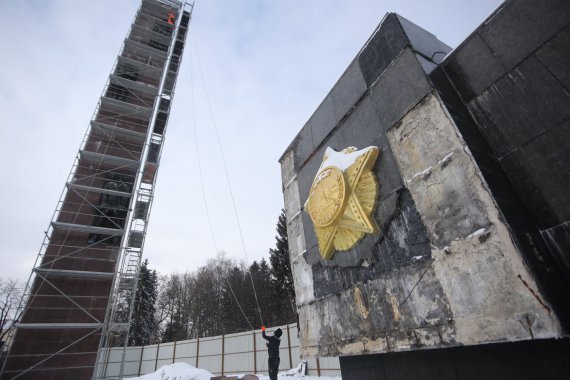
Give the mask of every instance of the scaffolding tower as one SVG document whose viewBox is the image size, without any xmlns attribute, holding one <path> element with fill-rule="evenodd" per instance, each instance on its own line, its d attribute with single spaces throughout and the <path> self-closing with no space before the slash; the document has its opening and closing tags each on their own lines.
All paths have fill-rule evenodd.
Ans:
<svg viewBox="0 0 570 380">
<path fill-rule="evenodd" d="M 119 346 L 126 347 L 138 276 L 167 122 L 193 5 L 184 1 L 172 0 L 142 0 L 88 127 L 46 233 L 28 282 L 19 309 L 14 338 L 3 354 L 7 357 L 3 364 L 0 379 L 97 379 L 110 378 L 96 364 L 105 362 L 105 348 Z M 123 364 L 118 372 L 121 378 Z"/>
</svg>

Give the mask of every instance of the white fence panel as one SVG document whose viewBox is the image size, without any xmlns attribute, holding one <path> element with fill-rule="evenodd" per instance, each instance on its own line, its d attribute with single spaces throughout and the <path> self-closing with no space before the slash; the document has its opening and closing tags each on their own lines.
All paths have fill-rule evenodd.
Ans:
<svg viewBox="0 0 570 380">
<path fill-rule="evenodd" d="M 157 353 L 157 349 L 158 349 L 157 345 L 151 345 L 147 346 L 144 346 L 143 355 L 143 361 L 152 360 L 156 360 Z"/>
<path fill-rule="evenodd" d="M 226 354 L 224 357 L 224 374 L 233 373 L 245 373 L 252 372 L 253 364 L 253 352 L 248 352 L 246 353 L 242 353 Z"/>
<path fill-rule="evenodd" d="M 197 344 L 196 340 L 189 340 L 187 341 L 183 341 L 177 342 L 176 353 L 176 357 L 177 361 L 182 360 L 192 365 L 195 365 L 195 361 L 197 350 Z"/>
<path fill-rule="evenodd" d="M 214 374 L 221 374 L 221 355 L 214 355 L 212 356 L 203 356 L 205 357 L 200 356 L 199 361 L 199 368 L 207 369 L 210 372 Z"/>
<path fill-rule="evenodd" d="M 158 358 L 159 360 L 168 359 L 170 360 L 170 364 L 172 363 L 174 356 L 174 349 L 175 343 L 171 342 L 173 343 L 161 343 L 159 349 Z"/>
<path fill-rule="evenodd" d="M 140 361 L 137 360 L 135 363 L 135 361 L 129 362 L 125 362 L 123 373 L 123 376 L 127 377 L 128 376 L 138 376 L 139 368 Z"/>
<path fill-rule="evenodd" d="M 266 343 L 262 336 L 261 330 L 204 338 L 139 347 L 129 347 L 125 354 L 125 365 L 123 371 L 125 377 L 144 375 L 153 372 L 162 366 L 177 362 L 184 362 L 196 367 L 205 369 L 216 375 L 238 373 L 267 373 L 267 367 L 268 357 Z M 280 371 L 284 371 L 298 366 L 300 359 L 298 332 L 296 324 L 281 327 L 283 332 L 280 348 Z M 308 358 L 307 363 L 307 374 L 314 376 L 341 376 L 339 358 Z M 106 380 L 119 375 L 122 356 L 122 348 L 113 348 L 109 353 L 105 373 Z M 276 328 L 266 333 L 272 335 Z"/>
<path fill-rule="evenodd" d="M 221 337 L 209 337 L 207 338 L 201 338 L 200 340 L 199 353 L 200 357 L 205 356 L 216 355 L 220 355 L 222 352 L 222 341 Z"/>
</svg>

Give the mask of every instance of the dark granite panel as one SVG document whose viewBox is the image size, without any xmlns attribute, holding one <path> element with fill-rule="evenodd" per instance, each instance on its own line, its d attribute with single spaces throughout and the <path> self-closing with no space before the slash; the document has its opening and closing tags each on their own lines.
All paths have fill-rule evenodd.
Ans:
<svg viewBox="0 0 570 380">
<path fill-rule="evenodd" d="M 317 172 L 322 162 L 322 160 L 326 146 L 322 146 L 312 155 L 310 159 L 305 162 L 304 166 L 297 171 L 297 178 L 301 205 L 304 205 L 308 197 L 312 183 Z"/>
<path fill-rule="evenodd" d="M 549 228 L 570 220 L 570 169 L 568 165 L 570 161 L 570 149 L 556 149 L 561 145 L 570 141 L 570 119 L 562 125 L 538 137 L 524 146 L 503 158 L 501 162 L 507 175 L 517 190 L 518 194 L 534 216 L 536 223 L 542 228 Z"/>
<path fill-rule="evenodd" d="M 415 380 L 419 379 L 456 380 L 503 380 L 507 379 L 528 380 L 565 379 L 570 371 L 570 363 L 567 359 L 570 354 L 570 339 L 549 339 L 467 346 L 399 352 L 392 352 L 384 354 L 371 354 L 355 356 L 340 356 L 342 380 Z"/>
<path fill-rule="evenodd" d="M 396 215 L 399 210 L 399 199 L 400 195 L 399 192 L 393 192 L 385 198 L 380 201 L 375 213 L 375 218 L 378 224 L 380 229 L 383 231 L 388 228 L 389 224 Z"/>
<path fill-rule="evenodd" d="M 422 54 L 425 58 L 438 64 L 442 61 L 446 54 L 452 50 L 451 47 L 442 42 L 434 35 L 399 15 L 396 15 L 414 50 Z"/>
<path fill-rule="evenodd" d="M 570 23 L 570 0 L 526 0 L 524 1 L 509 1 L 501 11 L 493 16 L 484 24 L 480 34 L 495 54 L 509 70 L 518 64 L 563 28 Z"/>
<path fill-rule="evenodd" d="M 394 215 L 393 219 L 384 223 L 383 238 L 379 243 L 374 254 L 374 263 L 376 272 L 381 273 L 399 268 L 414 263 L 421 259 L 431 257 L 431 252 L 429 238 L 411 196 L 407 190 L 402 190 L 399 194 L 398 207 L 399 211 Z"/>
<path fill-rule="evenodd" d="M 380 193 L 379 197 L 382 201 L 395 192 L 398 191 L 404 187 L 404 182 L 397 163 L 391 148 L 388 144 L 383 144 L 379 141 L 377 145 L 381 146 L 381 150 L 379 158 L 375 167 L 375 171 L 380 185 Z"/>
<path fill-rule="evenodd" d="M 349 66 L 345 72 L 338 81 L 332 90 L 330 96 L 333 102 L 335 118 L 337 123 L 347 116 L 346 115 L 352 111 L 356 104 L 363 96 L 367 90 L 367 86 L 357 61 L 355 59 Z"/>
<path fill-rule="evenodd" d="M 560 266 L 564 268 L 568 278 L 570 279 L 570 221 L 540 232 L 542 237 L 546 243 L 552 254 L 556 259 Z"/>
<path fill-rule="evenodd" d="M 471 110 L 487 140 L 493 149 L 496 155 L 500 157 L 524 144 L 570 117 L 570 95 L 536 58 L 530 57 L 513 71 L 498 81 L 469 104 Z"/>
<path fill-rule="evenodd" d="M 389 12 L 385 18 L 364 47 L 358 55 L 357 60 L 364 77 L 367 86 L 370 87 L 390 64 L 395 57 L 409 44 L 409 42 L 395 14 Z"/>
<path fill-rule="evenodd" d="M 491 154 L 490 148 L 470 114 L 466 106 L 464 105 L 455 89 L 452 85 L 445 71 L 440 67 L 430 75 L 430 79 L 436 88 L 441 99 L 445 107 L 452 118 L 455 124 L 459 129 L 463 138 L 470 149 Z"/>
<path fill-rule="evenodd" d="M 371 143 L 380 138 L 381 135 L 385 135 L 381 122 L 377 114 L 372 100 L 370 96 L 365 96 L 360 102 L 357 107 L 341 125 L 339 129 L 342 139 L 346 144 L 346 146 L 354 146 L 361 149 L 374 144 Z"/>
<path fill-rule="evenodd" d="M 311 127 L 308 122 L 301 130 L 291 145 L 290 149 L 294 149 L 294 165 L 296 170 L 298 170 L 313 152 L 315 148 L 315 145 L 313 139 Z"/>
<path fill-rule="evenodd" d="M 342 289 L 350 288 L 359 282 L 365 282 L 379 277 L 382 273 L 421 263 L 432 256 L 428 236 L 411 196 L 407 190 L 403 190 L 399 193 L 395 210 L 390 219 L 382 222 L 383 230 L 380 236 L 368 235 L 351 250 L 346 252 L 337 252 L 330 261 L 321 260 L 318 249 L 308 253 L 307 262 L 312 265 L 315 296 L 318 298 L 333 294 Z M 366 266 L 362 266 L 364 259 L 366 259 Z"/>
<path fill-rule="evenodd" d="M 538 50 L 535 55 L 558 80 L 565 86 L 566 90 L 570 91 L 570 27 L 567 27 Z"/>
<path fill-rule="evenodd" d="M 349 251 L 336 252 L 332 260 L 320 260 L 321 265 L 328 267 L 351 267 L 360 266 L 366 258 L 370 263 L 375 245 L 378 239 L 378 236 L 367 234 Z"/>
<path fill-rule="evenodd" d="M 443 65 L 445 71 L 464 101 L 469 101 L 479 94 L 506 73 L 506 69 L 500 61 L 495 57 L 490 49 L 481 38 L 480 36 L 476 34 L 466 41 L 447 58 Z"/>
<path fill-rule="evenodd" d="M 425 73 L 429 75 L 432 72 L 438 67 L 438 65 L 429 60 L 428 60 L 421 55 L 416 53 L 416 57 L 420 63 Z"/>
<path fill-rule="evenodd" d="M 309 121 L 311 128 L 315 145 L 316 146 L 320 145 L 321 143 L 335 127 L 337 123 L 332 97 L 328 95 L 319 106 Z"/>
<path fill-rule="evenodd" d="M 304 257 L 316 257 L 318 262 L 318 258 L 321 255 L 318 252 L 318 244 L 314 229 L 313 224 L 310 217 L 308 213 L 302 210 L 302 215 L 304 231 L 306 252 Z M 317 256 L 311 253 L 317 250 Z"/>
<path fill-rule="evenodd" d="M 394 62 L 386 71 L 371 90 L 371 95 L 373 98 L 382 125 L 389 127 L 397 121 L 415 105 L 426 93 L 430 91 L 431 86 L 422 68 L 411 49 L 407 48 Z"/>
</svg>

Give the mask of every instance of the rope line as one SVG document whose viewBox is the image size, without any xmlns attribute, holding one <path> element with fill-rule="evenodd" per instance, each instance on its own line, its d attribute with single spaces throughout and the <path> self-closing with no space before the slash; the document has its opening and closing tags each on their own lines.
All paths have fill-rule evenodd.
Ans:
<svg viewBox="0 0 570 380">
<path fill-rule="evenodd" d="M 225 175 L 233 207 L 242 246 L 246 260 L 246 262 L 249 262 L 240 221 L 237 210 L 235 199 L 233 192 L 223 149 L 220 137 L 215 119 L 212 105 L 208 93 L 200 59 L 196 42 L 194 38 L 194 44 L 190 45 L 195 49 L 191 49 L 195 54 L 196 56 L 204 92 L 208 105 L 212 122 L 224 168 Z M 261 323 L 263 325 L 263 320 L 253 279 L 251 272 L 249 270 L 249 275 L 251 282 L 255 300 Z"/>
<path fill-rule="evenodd" d="M 193 130 L 195 142 L 195 149 L 201 187 L 203 201 L 213 244 L 216 254 L 219 252 L 212 225 L 206 195 L 201 164 L 199 147 L 195 113 L 195 96 L 194 91 L 193 70 L 192 59 L 190 59 L 190 76 L 192 107 Z M 244 311 L 234 292 L 230 282 L 226 274 L 222 274 L 225 278 L 231 293 L 239 309 L 252 330 L 255 330 Z"/>
</svg>

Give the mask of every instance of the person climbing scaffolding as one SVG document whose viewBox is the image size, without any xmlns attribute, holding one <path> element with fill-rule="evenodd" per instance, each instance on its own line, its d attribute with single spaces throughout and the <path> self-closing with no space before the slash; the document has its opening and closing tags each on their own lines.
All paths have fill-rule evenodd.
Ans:
<svg viewBox="0 0 570 380">
<path fill-rule="evenodd" d="M 279 354 L 280 338 L 282 334 L 282 330 L 279 328 L 274 332 L 273 336 L 269 336 L 265 334 L 266 329 L 265 326 L 262 326 L 262 335 L 264 339 L 268 341 L 267 345 L 268 349 L 268 367 L 270 380 L 277 380 L 278 369 L 280 362 Z"/>
</svg>

